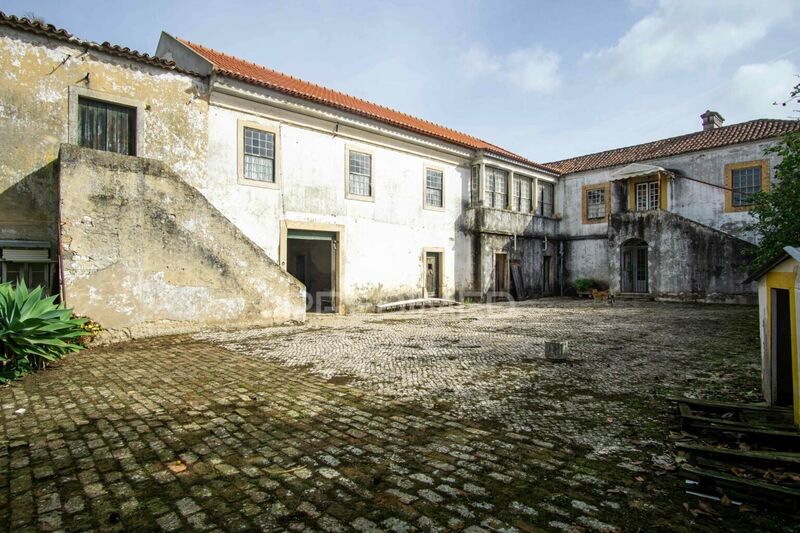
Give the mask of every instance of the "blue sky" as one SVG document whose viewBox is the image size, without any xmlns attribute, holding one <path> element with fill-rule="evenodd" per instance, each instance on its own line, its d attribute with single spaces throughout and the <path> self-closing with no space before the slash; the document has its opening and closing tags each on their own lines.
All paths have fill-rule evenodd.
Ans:
<svg viewBox="0 0 800 533">
<path fill-rule="evenodd" d="M 791 118 L 791 109 L 771 105 L 777 99 L 784 99 L 800 73 L 799 3 L 795 0 L 704 0 L 554 1 L 413 1 L 373 3 L 283 1 L 174 2 L 141 0 L 116 4 L 93 1 L 0 1 L 0 10 L 10 14 L 32 13 L 85 39 L 110 42 L 153 54 L 161 30 L 329 87 L 340 90 L 477 136 L 538 161 L 544 162 L 699 130 L 701 113 L 709 108 L 720 112 L 729 123 L 764 117 Z"/>
</svg>

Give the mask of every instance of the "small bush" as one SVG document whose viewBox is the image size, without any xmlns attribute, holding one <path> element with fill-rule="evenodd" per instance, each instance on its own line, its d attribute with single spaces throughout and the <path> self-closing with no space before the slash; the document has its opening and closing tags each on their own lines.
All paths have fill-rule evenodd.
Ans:
<svg viewBox="0 0 800 533">
<path fill-rule="evenodd" d="M 41 286 L 29 291 L 24 282 L 20 281 L 16 288 L 9 283 L 0 284 L 0 384 L 18 378 L 25 374 L 44 368 L 48 362 L 56 361 L 68 353 L 83 349 L 74 340 L 88 334 L 83 328 L 88 320 L 81 318 L 72 318 L 71 310 L 55 303 L 56 296 L 43 298 Z"/>
<path fill-rule="evenodd" d="M 582 278 L 583 279 L 578 279 L 573 282 L 573 286 L 577 292 L 586 292 L 591 290 L 595 285 L 593 280 Z"/>
</svg>

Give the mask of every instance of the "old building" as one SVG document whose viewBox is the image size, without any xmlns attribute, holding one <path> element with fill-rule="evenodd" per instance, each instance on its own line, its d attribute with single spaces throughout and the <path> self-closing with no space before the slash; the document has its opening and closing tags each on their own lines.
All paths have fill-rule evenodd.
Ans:
<svg viewBox="0 0 800 533">
<path fill-rule="evenodd" d="M 784 132 L 800 129 L 799 122 L 761 120 L 721 127 L 721 116 L 708 112 L 702 132 L 543 165 L 475 137 L 298 79 L 163 33 L 155 57 L 115 46 L 84 41 L 54 27 L 0 14 L 0 242 L 2 279 L 45 285 L 81 313 L 93 316 L 112 329 L 137 334 L 223 324 L 270 323 L 303 318 L 306 311 L 368 310 L 380 303 L 423 297 L 487 300 L 564 294 L 576 278 L 593 278 L 609 284 L 613 291 L 712 301 L 748 301 L 756 292 L 740 270 L 746 249 L 758 238 L 746 229 L 750 194 L 768 188 L 776 158 L 763 152 Z"/>
<path fill-rule="evenodd" d="M 560 185 L 563 192 L 563 213 L 560 230 L 567 240 L 567 274 L 569 280 L 584 278 L 606 281 L 614 292 L 646 295 L 666 299 L 755 302 L 755 287 L 745 281 L 746 251 L 759 237 L 747 228 L 752 219 L 748 212 L 754 193 L 769 190 L 778 156 L 764 152 L 787 132 L 800 130 L 799 121 L 762 119 L 723 127 L 719 113 L 708 111 L 702 115 L 703 129 L 696 133 L 549 163 L 561 172 Z"/>
<path fill-rule="evenodd" d="M 209 77 L 209 133 L 206 181 L 197 188 L 285 269 L 308 286 L 309 309 L 370 309 L 375 303 L 421 297 L 481 298 L 489 291 L 509 292 L 514 265 L 522 265 L 526 280 L 536 279 L 544 254 L 555 256 L 555 246 L 539 243 L 545 236 L 555 237 L 554 211 L 555 171 L 473 137 L 353 97 L 300 80 L 199 45 L 163 34 L 156 54 Z M 521 292 L 528 294 L 542 290 L 531 280 Z M 535 205 L 536 190 L 543 190 L 541 205 Z M 517 246 L 510 245 L 512 233 L 518 234 Z M 554 281 L 556 274 L 553 260 L 549 279 Z"/>
<path fill-rule="evenodd" d="M 137 334 L 201 327 L 206 324 L 280 321 L 304 318 L 303 287 L 249 240 L 192 186 L 204 181 L 208 114 L 207 80 L 166 61 L 123 48 L 79 40 L 62 29 L 0 14 L 0 270 L 3 282 L 23 278 L 30 284 L 42 284 L 50 292 L 60 291 L 63 299 L 78 312 L 98 318 L 109 329 Z"/>
</svg>

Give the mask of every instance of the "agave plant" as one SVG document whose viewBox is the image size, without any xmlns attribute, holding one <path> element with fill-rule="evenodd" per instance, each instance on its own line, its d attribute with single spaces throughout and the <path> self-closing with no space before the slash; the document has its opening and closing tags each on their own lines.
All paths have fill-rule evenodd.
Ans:
<svg viewBox="0 0 800 533">
<path fill-rule="evenodd" d="M 30 291 L 21 279 L 15 288 L 9 283 L 0 284 L 0 383 L 16 378 L 26 373 L 44 368 L 47 363 L 60 359 L 64 354 L 82 349 L 74 340 L 86 334 L 82 327 L 87 320 L 83 318 L 72 318 L 71 310 L 55 303 L 57 296 L 43 298 L 41 286 Z"/>
</svg>

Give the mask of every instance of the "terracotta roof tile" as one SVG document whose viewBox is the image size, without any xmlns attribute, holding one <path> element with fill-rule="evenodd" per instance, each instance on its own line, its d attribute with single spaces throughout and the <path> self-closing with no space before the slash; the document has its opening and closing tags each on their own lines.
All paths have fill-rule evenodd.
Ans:
<svg viewBox="0 0 800 533">
<path fill-rule="evenodd" d="M 196 74 L 177 67 L 174 62 L 166 60 L 133 50 L 106 42 L 98 43 L 77 38 L 66 30 L 38 21 L 6 14 L 0 10 L 0 25 L 56 39 L 84 48 L 104 52 L 110 55 L 116 56 L 165 69 L 192 75 Z"/>
<path fill-rule="evenodd" d="M 290 76 L 183 39 L 177 39 L 213 64 L 215 72 L 221 75 L 261 86 L 300 98 L 312 101 L 382 122 L 390 125 L 473 149 L 481 150 L 552 173 L 556 173 L 553 169 L 477 138 L 437 124 L 346 94 Z"/>
<path fill-rule="evenodd" d="M 776 137 L 792 131 L 800 131 L 800 121 L 794 120 L 759 119 L 651 142 L 552 162 L 545 164 L 565 174 L 632 163 L 680 154 Z"/>
</svg>

